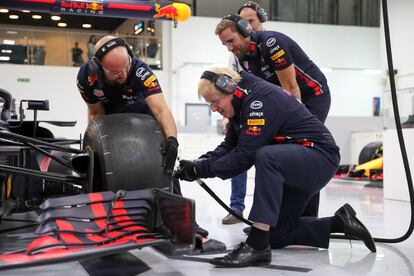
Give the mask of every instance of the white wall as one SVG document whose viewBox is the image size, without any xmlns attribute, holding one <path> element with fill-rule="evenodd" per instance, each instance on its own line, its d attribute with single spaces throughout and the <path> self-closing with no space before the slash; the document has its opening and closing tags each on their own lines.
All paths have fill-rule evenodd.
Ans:
<svg viewBox="0 0 414 276">
<path fill-rule="evenodd" d="M 372 98 L 382 96 L 383 76 L 363 74 L 363 69 L 380 69 L 379 43 L 380 33 L 380 28 L 341 26 L 277 22 L 266 22 L 265 29 L 280 31 L 290 36 L 297 41 L 314 62 L 321 68 L 329 67 L 333 70 L 326 74 L 331 90 L 332 98 L 332 106 L 329 116 L 372 116 Z M 172 87 L 174 104 L 173 112 L 180 125 L 184 122 L 185 103 L 201 103 L 197 96 L 197 85 L 202 69 L 213 65 L 226 65 L 229 54 L 214 33 L 215 27 L 221 18 L 193 17 L 187 21 L 179 24 L 178 29 L 171 29 L 171 66 L 173 83 Z"/>
<path fill-rule="evenodd" d="M 79 134 L 84 132 L 87 125 L 87 115 L 86 106 L 80 96 L 76 86 L 76 76 L 79 68 L 71 67 L 43 66 L 34 66 L 14 65 L 0 64 L 0 70 L 1 74 L 0 83 L 0 87 L 10 92 L 16 100 L 16 106 L 21 99 L 39 99 L 41 100 L 48 99 L 49 103 L 50 111 L 38 111 L 38 120 L 45 120 L 77 121 L 76 126 L 72 128 L 64 127 L 56 127 L 48 125 L 44 125 L 53 131 L 56 137 L 79 138 Z M 27 119 L 33 119 L 33 111 L 27 110 L 25 113 Z M 18 82 L 18 78 L 25 78 L 30 80 L 30 82 Z"/>
<path fill-rule="evenodd" d="M 77 121 L 76 127 L 58 127 L 47 124 L 40 124 L 53 131 L 56 137 L 77 138 L 83 133 L 87 126 L 87 108 L 80 95 L 76 86 L 76 78 L 79 68 L 75 67 L 41 66 L 30 65 L 32 66 L 0 64 L 0 87 L 10 92 L 16 100 L 16 108 L 18 108 L 18 102 L 22 99 L 48 99 L 49 103 L 50 111 L 38 111 L 38 120 L 73 121 Z M 168 74 L 162 71 L 154 71 L 161 83 L 167 98 L 169 93 L 168 80 Z M 27 119 L 33 119 L 33 111 L 27 110 L 25 113 Z M 18 82 L 18 79 L 27 79 L 31 82 Z"/>
<path fill-rule="evenodd" d="M 397 89 L 402 89 L 412 87 L 414 87 L 414 59 L 413 46 L 414 40 L 412 28 L 414 25 L 414 1 L 410 0 L 393 0 L 388 2 L 388 12 L 391 41 L 392 54 L 394 66 L 394 69 L 398 69 L 398 74 L 395 76 Z M 384 71 L 388 70 L 387 59 L 386 54 L 384 32 L 383 27 L 382 14 L 381 17 L 381 27 L 380 46 L 381 44 L 380 54 L 381 66 Z"/>
</svg>

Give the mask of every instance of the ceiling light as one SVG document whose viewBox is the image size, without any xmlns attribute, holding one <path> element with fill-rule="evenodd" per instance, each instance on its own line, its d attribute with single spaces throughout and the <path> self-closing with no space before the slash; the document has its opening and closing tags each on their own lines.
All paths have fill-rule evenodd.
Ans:
<svg viewBox="0 0 414 276">
<path fill-rule="evenodd" d="M 19 18 L 19 16 L 14 14 L 10 15 L 9 16 L 10 19 L 14 19 L 14 20 Z"/>
<path fill-rule="evenodd" d="M 66 27 L 67 25 L 67 23 L 61 22 L 60 21 L 57 25 L 60 27 Z"/>
<path fill-rule="evenodd" d="M 90 28 L 93 26 L 90 24 L 82 24 L 82 27 L 85 28 Z"/>
<path fill-rule="evenodd" d="M 16 34 L 19 32 L 15 31 L 13 31 L 9 30 L 5 32 L 8 34 Z"/>
<path fill-rule="evenodd" d="M 10 59 L 10 57 L 8 56 L 0 56 L 0 61 L 9 61 Z"/>
<path fill-rule="evenodd" d="M 7 9 L 0 9 L 0 13 L 7 13 L 10 11 Z"/>
<path fill-rule="evenodd" d="M 40 15 L 32 15 L 33 20 L 34 19 L 38 19 L 37 20 L 42 18 L 42 16 Z"/>
<path fill-rule="evenodd" d="M 55 21 L 58 21 L 62 18 L 60 16 L 54 15 L 50 17 L 52 18 L 51 19 Z"/>
<path fill-rule="evenodd" d="M 22 10 L 23 13 L 30 13 L 32 11 L 28 10 Z"/>
<path fill-rule="evenodd" d="M 16 44 L 15 43 L 15 42 L 16 41 L 12 40 L 5 39 L 4 41 L 3 39 L 3 44 L 12 45 Z"/>
</svg>

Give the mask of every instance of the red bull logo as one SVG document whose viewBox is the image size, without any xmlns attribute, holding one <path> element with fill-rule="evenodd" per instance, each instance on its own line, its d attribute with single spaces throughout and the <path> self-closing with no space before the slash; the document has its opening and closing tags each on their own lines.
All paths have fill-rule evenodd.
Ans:
<svg viewBox="0 0 414 276">
<path fill-rule="evenodd" d="M 61 6 L 61 12 L 68 12 L 82 14 L 103 14 L 104 7 L 103 6 L 103 2 L 101 1 L 84 1 L 74 0 L 72 1 L 61 1 L 60 8 Z"/>
<path fill-rule="evenodd" d="M 92 86 L 98 78 L 97 75 L 98 74 L 91 74 L 93 75 L 89 75 L 88 78 L 88 82 L 89 86 Z"/>
<path fill-rule="evenodd" d="M 256 126 L 252 126 L 247 129 L 249 130 L 246 130 L 246 134 L 250 135 L 254 135 L 255 136 L 260 134 L 261 132 L 261 128 Z"/>
<path fill-rule="evenodd" d="M 155 18 L 161 18 L 163 17 L 169 19 L 176 19 L 180 16 L 179 15 L 177 8 L 172 5 L 168 5 L 161 8 L 159 4 L 155 4 L 155 8 L 156 14 L 152 17 Z"/>
<path fill-rule="evenodd" d="M 86 9 L 88 9 L 96 11 L 98 10 L 103 11 L 103 5 L 101 4 L 93 3 L 91 4 L 86 4 Z"/>
</svg>

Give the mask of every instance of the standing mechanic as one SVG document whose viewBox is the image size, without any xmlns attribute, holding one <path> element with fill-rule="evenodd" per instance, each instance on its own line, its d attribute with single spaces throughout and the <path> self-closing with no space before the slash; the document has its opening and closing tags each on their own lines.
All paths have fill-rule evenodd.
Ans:
<svg viewBox="0 0 414 276">
<path fill-rule="evenodd" d="M 231 179 L 231 188 L 230 205 L 231 209 L 237 213 L 242 216 L 245 208 L 244 200 L 245 200 L 247 180 L 247 171 L 245 171 Z M 242 5 L 239 10 L 238 13 L 241 17 L 249 22 L 254 31 L 264 31 L 263 23 L 267 21 L 267 15 L 266 11 L 255 2 L 249 1 Z M 244 69 L 240 65 L 237 57 L 232 52 L 229 57 L 229 67 L 235 71 L 239 72 Z M 241 221 L 230 213 L 222 219 L 222 224 L 233 224 Z M 225 134 L 227 130 L 228 120 L 229 119 L 223 118 L 221 122 L 221 128 Z"/>
<path fill-rule="evenodd" d="M 279 32 L 270 31 L 254 32 L 248 21 L 237 15 L 228 15 L 222 19 L 216 28 L 215 32 L 219 37 L 222 43 L 237 57 L 240 64 L 243 69 L 259 77 L 279 86 L 290 92 L 300 100 L 307 108 L 312 113 L 324 124 L 330 108 L 331 99 L 329 89 L 326 78 L 321 71 L 309 58 L 306 54 L 294 40 L 287 36 Z M 304 211 L 304 216 L 318 216 L 319 202 L 319 192 L 312 197 Z"/>
<path fill-rule="evenodd" d="M 166 145 L 163 153 L 164 155 L 163 166 L 167 174 L 171 174 L 174 168 L 178 150 L 177 132 L 176 125 L 170 110 L 166 103 L 156 76 L 143 61 L 135 58 L 131 48 L 124 40 L 113 36 L 105 36 L 98 41 L 95 46 L 95 54 L 88 62 L 83 64 L 80 69 L 77 78 L 77 85 L 81 95 L 88 107 L 88 119 L 90 121 L 106 114 L 121 113 L 139 113 L 153 115 L 159 124 L 166 140 Z M 204 237 L 208 236 L 208 232 L 197 225 L 196 226 L 196 232 Z M 174 192 L 181 194 L 179 182 L 174 179 Z"/>
<path fill-rule="evenodd" d="M 212 68 L 202 74 L 198 89 L 201 96 L 211 105 L 211 109 L 230 119 L 230 125 L 224 141 L 213 151 L 206 153 L 203 159 L 180 161 L 180 166 L 175 175 L 182 180 L 193 181 L 199 178 L 219 177 L 225 180 L 255 165 L 256 169 L 254 198 L 249 218 L 254 224 L 247 239 L 226 256 L 210 260 L 212 264 L 223 267 L 239 267 L 262 264 L 269 264 L 271 260 L 271 248 L 280 248 L 290 245 L 305 245 L 325 248 L 329 246 L 329 233 L 342 233 L 362 240 L 371 251 L 375 252 L 376 248 L 370 233 L 356 217 L 355 212 L 348 203 L 335 212 L 335 216 L 323 218 L 301 216 L 310 198 L 327 184 L 336 171 L 340 160 L 339 149 L 327 128 L 293 96 L 279 87 L 244 71 L 240 74 L 228 68 Z"/>
</svg>

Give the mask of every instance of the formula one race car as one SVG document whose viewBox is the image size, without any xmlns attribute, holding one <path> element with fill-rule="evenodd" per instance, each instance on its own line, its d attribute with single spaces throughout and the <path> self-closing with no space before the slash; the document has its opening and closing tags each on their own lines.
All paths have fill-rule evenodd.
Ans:
<svg viewBox="0 0 414 276">
<path fill-rule="evenodd" d="M 37 228 L 32 241 L 26 248 L 7 248 L 7 244 L 1 243 L 0 270 L 37 264 L 81 259 L 86 257 L 110 254 L 166 241 L 190 245 L 194 245 L 194 201 L 171 193 L 172 185 L 171 176 L 163 172 L 161 151 L 164 141 L 163 135 L 157 123 L 151 116 L 140 114 L 114 114 L 101 117 L 90 123 L 82 140 L 56 139 L 51 131 L 39 125 L 36 114 L 37 110 L 48 110 L 48 101 L 21 100 L 18 115 L 13 109 L 13 100 L 10 92 L 0 89 L 0 96 L 3 100 L 0 115 L 0 176 L 1 190 L 0 227 L 13 220 L 8 218 L 14 214 L 33 211 L 38 215 L 35 224 Z M 27 103 L 27 109 L 34 111 L 34 121 L 24 121 L 23 103 Z M 41 121 L 57 125 L 74 125 L 74 122 Z"/>
<path fill-rule="evenodd" d="M 341 165 L 338 170 L 336 174 L 335 178 L 355 180 L 383 181 L 383 142 L 372 142 L 363 147 L 360 153 L 358 160 L 359 165 L 354 166 L 352 165 Z"/>
</svg>

